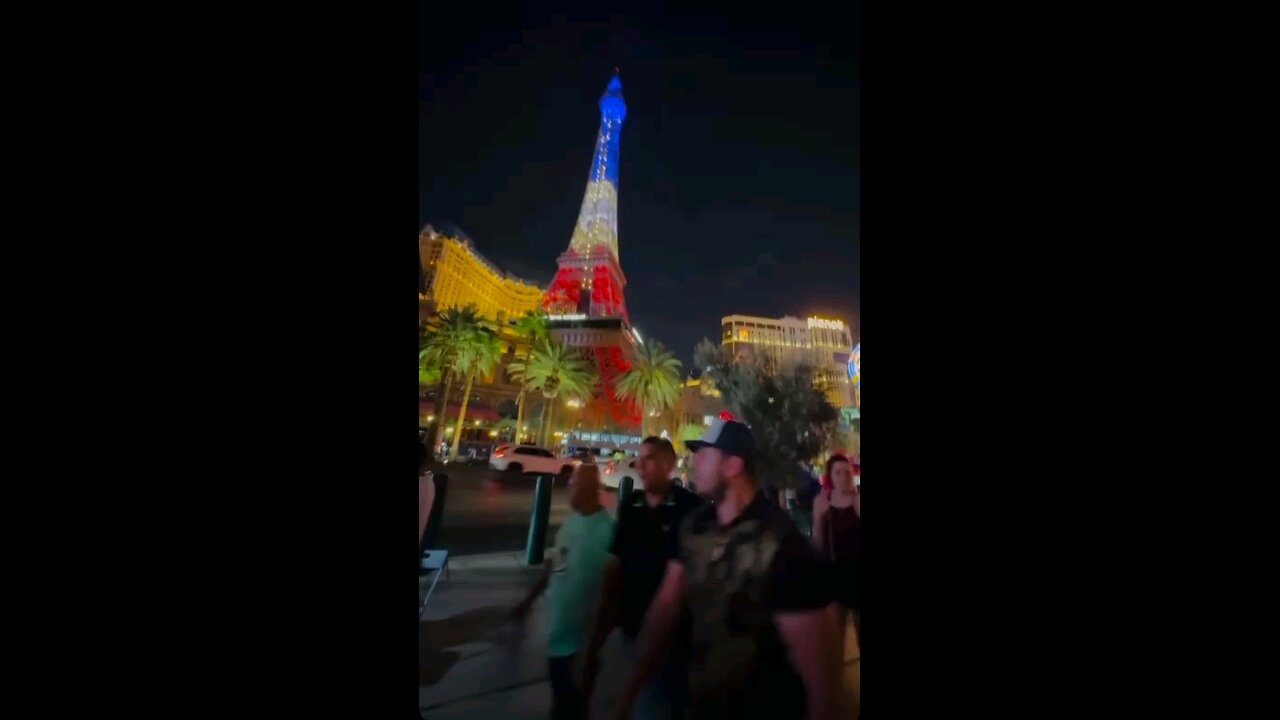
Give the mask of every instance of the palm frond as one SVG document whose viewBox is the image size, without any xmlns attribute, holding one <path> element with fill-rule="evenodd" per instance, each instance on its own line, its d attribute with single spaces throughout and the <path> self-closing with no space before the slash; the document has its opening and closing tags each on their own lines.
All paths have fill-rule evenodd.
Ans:
<svg viewBox="0 0 1280 720">
<path fill-rule="evenodd" d="M 633 353 L 630 358 L 631 367 L 623 373 L 615 389 L 615 395 L 621 400 L 634 402 L 652 410 L 664 411 L 674 407 L 682 385 L 681 362 L 658 341 L 650 339 Z"/>
<path fill-rule="evenodd" d="M 542 342 L 533 348 L 527 361 L 523 363 L 513 363 L 514 371 L 523 380 L 524 388 L 540 390 L 545 397 L 554 398 L 561 394 L 576 397 L 589 397 L 596 381 L 594 370 L 578 352 L 564 344 Z"/>
<path fill-rule="evenodd" d="M 466 374 L 474 364 L 480 374 L 489 374 L 499 361 L 502 354 L 500 341 L 496 329 L 480 315 L 476 307 L 472 305 L 460 308 L 449 308 L 432 318 L 428 325 L 428 336 L 419 354 L 420 368 L 420 379 L 431 367 L 438 367 L 443 372 L 453 372 L 459 376 Z"/>
</svg>

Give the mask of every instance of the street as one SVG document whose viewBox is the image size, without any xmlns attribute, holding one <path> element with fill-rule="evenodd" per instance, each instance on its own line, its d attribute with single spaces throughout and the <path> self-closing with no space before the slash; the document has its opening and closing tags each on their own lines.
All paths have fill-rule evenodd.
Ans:
<svg viewBox="0 0 1280 720">
<path fill-rule="evenodd" d="M 433 462 L 428 469 L 449 475 L 447 494 L 437 544 L 455 556 L 518 550 L 525 548 L 534 500 L 536 481 L 533 477 L 497 473 L 485 465 L 450 464 L 445 466 Z M 553 488 L 547 544 L 553 543 L 556 531 L 570 511 L 568 485 L 558 480 Z M 611 514 L 616 504 L 616 492 L 603 489 L 600 500 Z"/>
</svg>

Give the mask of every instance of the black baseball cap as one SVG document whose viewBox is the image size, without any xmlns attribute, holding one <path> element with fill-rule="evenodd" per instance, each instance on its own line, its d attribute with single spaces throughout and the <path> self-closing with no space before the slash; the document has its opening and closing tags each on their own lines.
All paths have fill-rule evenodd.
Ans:
<svg viewBox="0 0 1280 720">
<path fill-rule="evenodd" d="M 756 448 L 753 436 L 749 428 L 740 421 L 717 418 L 707 429 L 699 440 L 691 440 L 685 441 L 686 448 L 695 453 L 702 447 L 714 447 L 729 455 L 735 455 L 750 461 L 755 453 Z"/>
</svg>

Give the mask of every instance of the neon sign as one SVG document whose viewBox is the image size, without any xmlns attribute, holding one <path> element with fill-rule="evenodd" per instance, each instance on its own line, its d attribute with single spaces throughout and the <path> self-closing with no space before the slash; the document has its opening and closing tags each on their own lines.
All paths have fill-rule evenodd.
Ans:
<svg viewBox="0 0 1280 720">
<path fill-rule="evenodd" d="M 816 328 L 842 331 L 844 327 L 843 321 L 837 320 L 832 320 L 814 317 L 810 317 L 806 320 L 810 329 Z"/>
<path fill-rule="evenodd" d="M 860 342 L 852 350 L 848 364 L 848 372 L 850 379 L 860 391 Z"/>
</svg>

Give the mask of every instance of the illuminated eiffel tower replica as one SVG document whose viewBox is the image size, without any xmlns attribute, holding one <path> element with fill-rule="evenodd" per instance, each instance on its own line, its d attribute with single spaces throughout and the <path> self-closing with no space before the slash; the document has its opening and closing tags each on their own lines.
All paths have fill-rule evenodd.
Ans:
<svg viewBox="0 0 1280 720">
<path fill-rule="evenodd" d="M 623 291 L 626 281 L 618 260 L 618 231 L 617 227 L 619 147 L 620 131 L 627 112 L 620 81 L 615 73 L 600 101 L 601 122 L 583 204 L 567 250 L 558 257 L 558 272 L 543 297 L 543 306 L 548 314 L 553 338 L 589 353 L 595 360 L 600 382 L 583 416 L 598 425 L 610 421 L 625 430 L 640 425 L 641 415 L 633 404 L 619 401 L 614 396 L 618 374 L 629 368 L 627 356 L 640 340 L 638 334 L 631 328 Z"/>
</svg>

